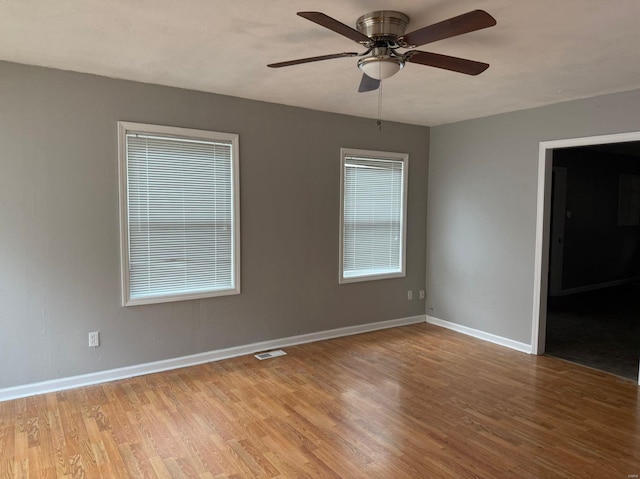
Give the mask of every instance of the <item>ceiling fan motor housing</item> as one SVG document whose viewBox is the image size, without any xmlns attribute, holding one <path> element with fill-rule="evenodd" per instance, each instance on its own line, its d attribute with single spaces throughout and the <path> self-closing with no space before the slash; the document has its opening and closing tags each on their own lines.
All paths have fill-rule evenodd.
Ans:
<svg viewBox="0 0 640 479">
<path fill-rule="evenodd" d="M 396 39 L 404 34 L 409 22 L 409 16 L 397 11 L 384 10 L 368 13 L 357 19 L 356 26 L 357 30 L 375 41 L 388 41 L 395 42 Z"/>
</svg>

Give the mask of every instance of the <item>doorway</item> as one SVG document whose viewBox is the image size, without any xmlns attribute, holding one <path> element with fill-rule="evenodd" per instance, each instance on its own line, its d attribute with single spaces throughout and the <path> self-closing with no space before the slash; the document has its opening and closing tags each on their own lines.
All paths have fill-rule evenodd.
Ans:
<svg viewBox="0 0 640 479">
<path fill-rule="evenodd" d="M 606 247 L 606 253 L 593 254 L 598 245 L 602 246 L 603 237 L 589 236 L 586 220 L 595 223 L 594 211 L 602 213 L 604 202 L 589 192 L 587 204 L 581 211 L 573 211 L 576 207 L 575 186 L 572 198 L 568 199 L 567 180 L 575 182 L 577 174 L 571 175 L 571 162 L 553 161 L 555 157 L 569 157 L 586 148 L 591 163 L 597 163 L 602 154 L 624 157 L 634 156 L 634 165 L 640 165 L 640 132 L 545 142 L 540 144 L 536 236 L 533 326 L 532 331 L 532 353 L 537 354 L 549 353 L 561 355 L 556 351 L 558 344 L 582 340 L 583 346 L 596 352 L 603 348 L 609 338 L 611 345 L 622 346 L 625 341 L 631 349 L 640 347 L 635 331 L 624 331 L 624 325 L 615 326 L 610 318 L 626 317 L 627 327 L 635 328 L 640 320 L 633 300 L 640 295 L 640 283 L 634 282 L 634 275 L 610 259 L 621 247 Z M 624 232 L 628 237 L 640 232 L 640 226 L 632 223 L 640 221 L 640 204 L 636 195 L 640 179 L 634 172 L 609 171 L 609 184 L 615 176 L 615 218 L 608 220 L 617 233 Z M 640 354 L 634 351 L 630 364 L 627 357 L 626 373 L 608 368 L 607 361 L 613 364 L 617 354 L 614 350 L 606 359 L 601 369 L 634 378 L 640 383 Z M 601 175 L 592 172 L 582 173 L 598 183 Z M 577 352 L 573 350 L 565 359 L 576 360 Z M 580 241 L 575 232 L 588 233 Z M 606 305 L 618 307 L 606 310 Z M 551 341 L 547 352 L 547 338 Z M 581 361 L 587 366 L 598 366 Z M 623 192 L 629 198 L 625 203 Z M 618 336 L 609 334 L 617 330 Z M 622 264 L 624 257 L 617 260 Z M 634 245 L 637 252 L 638 241 Z"/>
<path fill-rule="evenodd" d="M 640 354 L 640 160 L 640 142 L 554 149 L 552 171 L 549 274 L 547 306 L 546 354 L 612 373 L 633 380 L 637 379 Z"/>
</svg>

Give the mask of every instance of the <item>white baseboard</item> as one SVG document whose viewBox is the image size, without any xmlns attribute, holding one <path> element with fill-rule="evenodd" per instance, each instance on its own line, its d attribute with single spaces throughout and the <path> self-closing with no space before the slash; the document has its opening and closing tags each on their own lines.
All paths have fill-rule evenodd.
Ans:
<svg viewBox="0 0 640 479">
<path fill-rule="evenodd" d="M 426 322 L 435 325 L 458 332 L 512 349 L 530 354 L 532 353 L 532 348 L 530 344 L 523 343 L 472 328 L 454 323 L 429 316 L 426 317 Z"/>
<path fill-rule="evenodd" d="M 0 401 L 4 401 L 91 385 L 148 374 L 191 366 L 290 346 L 396 327 L 425 322 L 425 315 L 410 317 L 333 329 L 244 345 L 181 357 L 75 376 L 0 389 Z"/>
</svg>

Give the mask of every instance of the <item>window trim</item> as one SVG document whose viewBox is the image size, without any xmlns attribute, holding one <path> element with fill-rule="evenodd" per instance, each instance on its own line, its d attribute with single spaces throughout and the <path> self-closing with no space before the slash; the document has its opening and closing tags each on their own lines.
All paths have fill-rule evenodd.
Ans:
<svg viewBox="0 0 640 479">
<path fill-rule="evenodd" d="M 339 284 L 344 284 L 404 277 L 406 276 L 406 254 L 407 232 L 408 187 L 409 153 L 391 152 L 349 148 L 340 148 L 340 209 L 339 216 L 340 220 L 339 231 Z M 403 183 L 401 225 L 402 240 L 401 247 L 401 271 L 392 273 L 376 274 L 344 277 L 344 213 L 345 161 L 347 156 L 360 156 L 373 159 L 398 160 L 403 162 Z"/>
<path fill-rule="evenodd" d="M 117 121 L 118 135 L 118 178 L 119 182 L 120 250 L 121 298 L 122 306 L 130 306 L 163 303 L 240 294 L 240 213 L 239 153 L 239 135 L 235 134 L 168 126 L 121 121 Z M 130 294 L 129 261 L 129 232 L 127 151 L 126 150 L 126 135 L 131 132 L 160 135 L 179 138 L 189 138 L 197 140 L 218 141 L 231 141 L 232 166 L 232 206 L 233 224 L 232 235 L 233 287 L 228 289 L 193 293 L 163 294 L 147 298 L 131 299 Z"/>
</svg>

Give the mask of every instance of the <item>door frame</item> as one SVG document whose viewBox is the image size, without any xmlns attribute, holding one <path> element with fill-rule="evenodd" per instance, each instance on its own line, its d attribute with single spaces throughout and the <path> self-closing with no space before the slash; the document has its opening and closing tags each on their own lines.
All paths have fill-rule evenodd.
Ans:
<svg viewBox="0 0 640 479">
<path fill-rule="evenodd" d="M 640 141 L 640 131 L 546 141 L 539 142 L 536 228 L 534 262 L 533 306 L 532 323 L 531 348 L 532 354 L 539 355 L 545 353 L 546 320 L 549 264 L 549 242 L 551 207 L 551 187 L 553 150 L 563 148 Z M 640 361 L 638 383 L 640 386 Z"/>
</svg>

